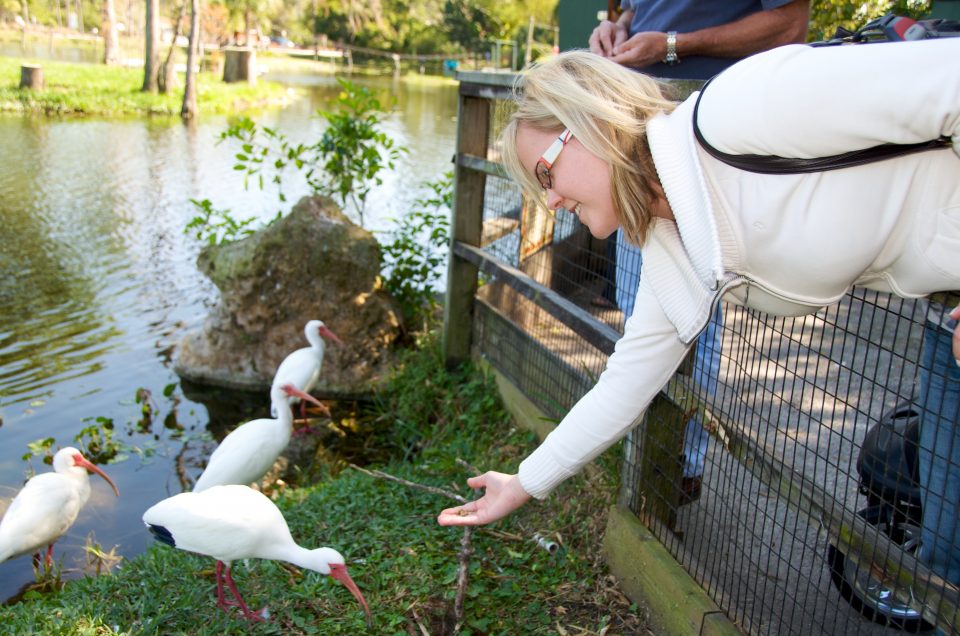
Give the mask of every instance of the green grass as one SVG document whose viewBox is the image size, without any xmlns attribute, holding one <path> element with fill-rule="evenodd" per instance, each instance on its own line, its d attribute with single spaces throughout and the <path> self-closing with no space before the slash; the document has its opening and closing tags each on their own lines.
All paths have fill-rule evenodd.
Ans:
<svg viewBox="0 0 960 636">
<path fill-rule="evenodd" d="M 213 560 L 157 545 L 108 575 L 68 581 L 61 592 L 32 594 L 18 605 L 0 608 L 0 624 L 6 634 L 218 634 L 248 632 L 256 634 L 422 634 L 421 627 L 433 636 L 453 633 L 452 614 L 462 530 L 437 526 L 435 516 L 450 500 L 353 471 L 329 466 L 315 473 L 327 475 L 313 484 L 285 490 L 278 500 L 296 540 L 307 547 L 329 545 L 345 553 L 353 578 L 366 596 L 374 615 L 374 627 L 368 631 L 356 602 L 344 587 L 314 572 L 293 573 L 274 562 L 235 563 L 235 579 L 252 608 L 269 607 L 271 621 L 250 627 L 234 613 L 221 612 L 214 603 Z M 642 632 L 644 619 L 614 587 L 598 554 L 606 516 L 615 488 L 615 466 L 608 460 L 590 479 L 576 478 L 566 483 L 547 502 L 530 504 L 510 518 L 474 533 L 463 634 L 601 634 Z M 497 398 L 492 378 L 473 367 L 450 375 L 443 370 L 437 345 L 432 342 L 406 357 L 370 412 L 340 427 L 354 428 L 379 460 L 370 466 L 409 480 L 455 490 L 468 497 L 464 482 L 468 474 L 456 461 L 459 456 L 482 468 L 512 471 L 536 443 L 529 433 L 517 430 Z M 562 550 L 551 556 L 530 539 L 536 531 L 561 542 Z"/>
<path fill-rule="evenodd" d="M 179 79 L 181 87 L 166 95 L 145 93 L 140 90 L 143 82 L 143 69 L 60 62 L 48 60 L 36 61 L 20 58 L 0 57 L 0 110 L 27 113 L 97 115 L 179 115 L 182 103 L 182 74 Z M 255 87 L 242 83 L 227 84 L 209 72 L 203 72 L 198 75 L 198 107 L 201 114 L 230 113 L 255 108 L 285 104 L 290 98 L 289 90 L 273 82 L 259 81 Z M 46 88 L 36 91 L 19 89 L 20 65 L 32 63 L 42 65 Z"/>
</svg>

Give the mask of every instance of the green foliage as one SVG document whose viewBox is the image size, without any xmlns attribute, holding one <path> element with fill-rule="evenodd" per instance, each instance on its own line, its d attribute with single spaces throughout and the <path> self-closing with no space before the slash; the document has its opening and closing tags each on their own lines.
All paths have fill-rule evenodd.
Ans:
<svg viewBox="0 0 960 636">
<path fill-rule="evenodd" d="M 453 174 L 449 172 L 435 181 L 424 184 L 430 193 L 415 200 L 411 210 L 402 218 L 394 220 L 395 228 L 382 243 L 385 259 L 384 270 L 388 273 L 385 280 L 385 287 L 400 304 L 407 325 L 422 324 L 424 329 L 429 327 L 428 320 L 437 307 L 436 287 L 446 262 L 446 254 L 449 244 L 449 212 L 452 207 L 453 187 Z"/>
<path fill-rule="evenodd" d="M 190 199 L 191 203 L 200 210 L 200 214 L 192 218 L 184 228 L 184 234 L 193 234 L 196 239 L 209 245 L 217 245 L 232 242 L 253 234 L 255 230 L 252 226 L 256 219 L 250 218 L 240 221 L 234 219 L 229 209 L 219 210 L 213 207 L 212 203 L 207 199 L 200 200 Z"/>
<path fill-rule="evenodd" d="M 105 464 L 126 459 L 127 455 L 119 454 L 127 448 L 123 442 L 114 439 L 114 421 L 110 418 L 99 416 L 95 418 L 84 418 L 84 422 L 92 421 L 93 422 L 80 430 L 75 436 L 74 440 L 78 442 L 85 457 L 94 464 Z"/>
<path fill-rule="evenodd" d="M 870 20 L 890 12 L 904 16 L 921 17 L 930 10 L 930 0 L 814 0 L 811 7 L 809 34 L 809 41 L 819 41 L 831 38 L 838 27 L 853 31 Z"/>
<path fill-rule="evenodd" d="M 51 464 L 53 455 L 52 448 L 55 442 L 55 438 L 51 437 L 47 437 L 36 440 L 27 444 L 28 452 L 22 456 L 23 461 L 28 461 L 34 457 L 42 457 L 42 463 Z"/>
<path fill-rule="evenodd" d="M 304 178 L 312 194 L 321 194 L 332 197 L 346 211 L 357 215 L 360 225 L 364 226 L 364 214 L 367 197 L 373 186 L 382 183 L 381 172 L 394 168 L 394 162 L 405 149 L 395 146 L 393 140 L 380 130 L 380 115 L 382 107 L 378 99 L 366 88 L 338 78 L 342 89 L 335 102 L 335 110 L 317 112 L 329 125 L 315 144 L 292 143 L 282 132 L 266 127 L 260 127 L 250 118 L 240 118 L 221 134 L 220 140 L 234 139 L 240 142 L 240 151 L 235 156 L 235 170 L 243 172 L 245 188 L 253 181 L 262 190 L 266 181 L 278 186 L 280 202 L 287 201 L 283 191 L 284 172 L 291 168 Z"/>
<path fill-rule="evenodd" d="M 342 90 L 336 100 L 337 110 L 318 112 L 329 124 L 316 147 L 317 154 L 322 170 L 320 179 L 311 181 L 311 186 L 320 192 L 334 197 L 345 209 L 350 203 L 359 216 L 360 225 L 364 226 L 364 214 L 367 196 L 374 184 L 382 184 L 380 173 L 385 169 L 392 169 L 401 152 L 407 150 L 393 145 L 393 140 L 380 130 L 380 113 L 382 109 L 380 102 L 366 87 L 361 87 L 338 77 Z"/>
<path fill-rule="evenodd" d="M 90 64 L 77 64 L 47 60 L 35 61 L 43 66 L 46 86 L 43 90 L 20 90 L 19 85 L 20 65 L 29 61 L 22 58 L 0 57 L 0 111 L 35 112 L 50 114 L 119 115 L 179 115 L 182 104 L 182 95 L 172 93 L 168 95 L 145 93 L 140 90 L 142 83 L 142 69 L 121 68 Z M 212 73 L 203 72 L 198 75 L 198 103 L 201 113 L 207 114 L 243 112 L 252 108 L 284 104 L 288 99 L 286 87 L 270 82 L 260 82 L 254 87 L 241 83 L 227 84 Z"/>
</svg>

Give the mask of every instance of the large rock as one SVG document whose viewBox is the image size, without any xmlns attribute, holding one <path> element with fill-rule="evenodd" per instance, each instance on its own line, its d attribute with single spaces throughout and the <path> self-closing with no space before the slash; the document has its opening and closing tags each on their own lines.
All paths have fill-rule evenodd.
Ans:
<svg viewBox="0 0 960 636">
<path fill-rule="evenodd" d="M 313 392 L 332 397 L 368 392 L 390 363 L 392 346 L 400 334 L 399 313 L 389 296 L 380 287 L 380 248 L 373 236 L 347 219 L 331 200 L 321 197 L 304 197 L 286 217 L 249 237 L 233 243 L 203 248 L 197 266 L 220 289 L 220 301 L 202 327 L 188 333 L 179 344 L 174 365 L 177 374 L 194 382 L 256 390 L 268 387 L 280 362 L 293 349 L 309 346 L 302 331 L 309 319 L 321 319 L 345 342 L 343 347 L 328 343 L 319 385 Z"/>
</svg>

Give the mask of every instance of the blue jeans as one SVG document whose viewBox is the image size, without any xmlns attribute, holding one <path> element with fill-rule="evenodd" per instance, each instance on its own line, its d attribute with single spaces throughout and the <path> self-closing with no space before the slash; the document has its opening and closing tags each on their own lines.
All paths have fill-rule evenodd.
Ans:
<svg viewBox="0 0 960 636">
<path fill-rule="evenodd" d="M 918 406 L 922 414 L 918 459 L 923 513 L 920 556 L 936 574 L 956 584 L 960 582 L 960 452 L 960 372 L 952 352 L 952 332 L 957 323 L 944 315 L 949 311 L 941 305 L 931 303 L 931 313 L 941 318 L 936 322 L 928 318 L 924 332 L 920 374 L 920 391 Z"/>
<path fill-rule="evenodd" d="M 694 363 L 693 379 L 697 385 L 709 395 L 714 396 L 717 390 L 720 363 L 721 343 L 723 320 L 721 307 L 719 303 L 706 328 L 697 341 Z M 639 248 L 629 243 L 623 235 L 622 230 L 618 230 L 615 247 L 616 253 L 616 303 L 627 318 L 632 315 L 642 267 L 642 256 Z M 706 455 L 708 448 L 709 435 L 696 418 L 691 418 L 686 424 L 684 436 L 684 456 L 683 477 L 701 477 L 704 472 Z"/>
</svg>

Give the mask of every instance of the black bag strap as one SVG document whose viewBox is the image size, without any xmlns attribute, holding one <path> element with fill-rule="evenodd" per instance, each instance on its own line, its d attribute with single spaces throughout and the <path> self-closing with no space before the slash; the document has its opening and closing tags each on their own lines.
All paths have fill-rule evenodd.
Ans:
<svg viewBox="0 0 960 636">
<path fill-rule="evenodd" d="M 709 155 L 736 168 L 746 171 L 764 174 L 792 174 L 817 172 L 845 168 L 888 159 L 917 152 L 944 148 L 952 146 L 951 138 L 944 136 L 929 141 L 910 144 L 885 144 L 830 156 L 813 158 L 792 158 L 773 155 L 729 154 L 721 151 L 710 145 L 703 136 L 698 125 L 698 114 L 701 100 L 712 79 L 703 85 L 694 107 L 693 120 L 694 133 L 698 142 Z"/>
</svg>

